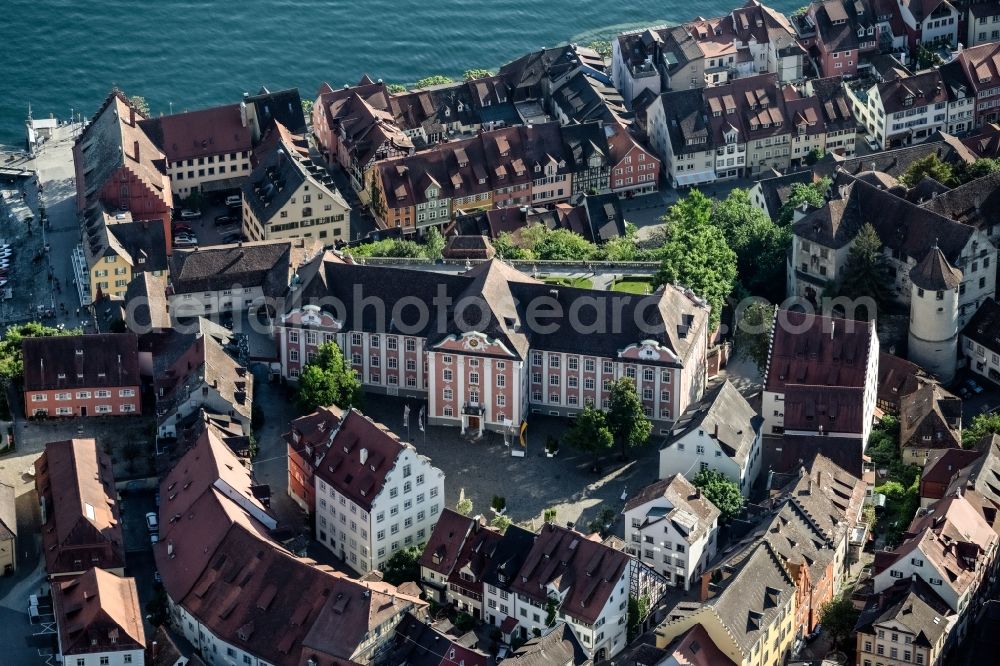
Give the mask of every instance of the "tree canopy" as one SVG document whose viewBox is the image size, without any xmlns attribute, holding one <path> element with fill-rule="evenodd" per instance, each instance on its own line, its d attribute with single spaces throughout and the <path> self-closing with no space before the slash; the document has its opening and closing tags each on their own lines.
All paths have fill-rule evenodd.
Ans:
<svg viewBox="0 0 1000 666">
<path fill-rule="evenodd" d="M 801 204 L 806 203 L 813 207 L 821 207 L 825 201 L 825 196 L 831 185 L 831 179 L 823 178 L 814 183 L 796 183 L 792 185 L 788 198 L 779 210 L 777 217 L 777 224 L 784 227 L 789 225 L 793 220 L 794 212 Z"/>
<path fill-rule="evenodd" d="M 565 437 L 570 445 L 584 452 L 593 454 L 593 470 L 600 470 L 600 457 L 613 446 L 613 436 L 608 426 L 605 413 L 590 405 L 586 405 L 582 411 L 578 413 Z"/>
<path fill-rule="evenodd" d="M 723 233 L 729 245 L 736 254 L 738 278 L 743 287 L 752 294 L 765 297 L 776 302 L 784 298 L 785 294 L 784 278 L 787 248 L 789 247 L 791 234 L 789 228 L 777 226 L 763 211 L 752 204 L 748 190 L 736 188 L 722 201 L 715 205 L 710 219 Z"/>
<path fill-rule="evenodd" d="M 420 258 L 426 256 L 424 247 L 412 240 L 396 239 L 383 239 L 358 245 L 349 248 L 347 252 L 356 257 L 386 257 L 409 258 Z"/>
<path fill-rule="evenodd" d="M 724 476 L 721 472 L 710 468 L 705 468 L 698 472 L 692 482 L 697 487 L 701 489 L 707 499 L 720 510 L 720 523 L 728 523 L 743 511 L 745 499 L 741 493 L 738 485 Z"/>
<path fill-rule="evenodd" d="M 414 85 L 415 88 L 424 88 L 432 86 L 447 84 L 455 82 L 450 77 L 438 74 L 438 75 L 427 76 L 417 81 Z"/>
<path fill-rule="evenodd" d="M 872 298 L 879 309 L 891 303 L 893 295 L 890 286 L 893 282 L 889 275 L 888 263 L 882 250 L 883 244 L 876 231 L 870 223 L 866 223 L 859 231 L 849 251 L 842 273 L 843 277 L 836 291 L 838 295 L 854 299 L 866 297 Z M 866 310 L 868 319 L 874 318 L 877 313 Z"/>
<path fill-rule="evenodd" d="M 0 342 L 0 378 L 6 382 L 19 381 L 23 376 L 23 365 L 22 342 L 25 338 L 74 335 L 82 334 L 82 330 L 78 328 L 62 330 L 37 322 L 29 322 L 24 324 L 8 327 Z"/>
<path fill-rule="evenodd" d="M 855 607 L 849 596 L 843 595 L 823 603 L 820 609 L 820 621 L 825 631 L 829 632 L 833 640 L 834 646 L 839 646 L 841 642 L 852 634 L 859 618 L 860 612 Z"/>
<path fill-rule="evenodd" d="M 963 183 L 996 173 L 1000 171 L 1000 159 L 981 158 L 968 165 L 963 163 L 958 170 L 956 177 Z"/>
<path fill-rule="evenodd" d="M 655 286 L 670 283 L 690 288 L 698 295 L 708 301 L 712 308 L 710 324 L 713 331 L 720 321 L 722 308 L 733 289 L 737 273 L 737 258 L 733 250 L 729 247 L 722 231 L 711 222 L 712 202 L 698 190 L 693 190 L 690 194 L 673 205 L 665 217 L 667 240 L 658 253 L 662 262 L 654 280 Z"/>
<path fill-rule="evenodd" d="M 405 582 L 415 582 L 420 580 L 419 560 L 423 550 L 423 546 L 412 546 L 396 552 L 385 563 L 383 571 L 383 581 L 398 586 Z"/>
<path fill-rule="evenodd" d="M 980 440 L 989 435 L 994 434 L 1000 434 L 1000 413 L 981 413 L 974 416 L 970 424 L 962 431 L 962 442 L 964 448 L 972 448 L 978 444 Z"/>
<path fill-rule="evenodd" d="M 300 408 L 306 413 L 314 411 L 319 407 L 334 405 L 344 408 L 351 406 L 360 406 L 363 398 L 361 382 L 354 370 L 348 366 L 338 345 L 331 341 L 319 346 L 313 359 L 306 364 L 300 374 L 297 399 Z"/>
<path fill-rule="evenodd" d="M 422 250 L 422 254 L 428 258 L 434 260 L 440 259 L 446 246 L 446 242 L 439 230 L 435 227 L 431 227 L 426 231 Z"/>
<path fill-rule="evenodd" d="M 951 186 L 956 183 L 952 167 L 939 159 L 936 153 L 932 153 L 926 157 L 916 160 L 900 175 L 899 181 L 907 187 L 913 187 L 921 181 L 924 176 L 928 176 L 942 184 Z"/>
<path fill-rule="evenodd" d="M 737 311 L 736 329 L 734 333 L 734 346 L 736 354 L 753 362 L 762 376 L 766 369 L 770 347 L 770 339 L 773 328 L 776 306 L 764 301 L 756 300 Z"/>
<path fill-rule="evenodd" d="M 652 432 L 652 424 L 645 414 L 642 402 L 637 392 L 635 384 L 629 377 L 621 377 L 613 382 L 610 389 L 609 406 L 606 418 L 607 427 L 621 447 L 621 453 L 623 460 L 627 455 L 628 448 L 634 446 L 641 446 L 647 443 Z"/>
<path fill-rule="evenodd" d="M 464 80 L 468 81 L 476 79 L 489 77 L 493 76 L 493 72 L 487 69 L 479 68 L 473 68 L 465 71 L 463 75 Z"/>
<path fill-rule="evenodd" d="M 131 105 L 140 113 L 147 118 L 150 117 L 150 107 L 145 97 L 136 95 L 128 98 Z"/>
</svg>

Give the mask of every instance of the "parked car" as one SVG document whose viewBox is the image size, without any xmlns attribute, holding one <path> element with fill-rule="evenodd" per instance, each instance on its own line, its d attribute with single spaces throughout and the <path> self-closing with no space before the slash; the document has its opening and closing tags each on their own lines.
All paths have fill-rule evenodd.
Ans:
<svg viewBox="0 0 1000 666">
<path fill-rule="evenodd" d="M 193 231 L 192 227 L 186 224 L 182 223 L 173 223 L 173 233 L 184 232 L 189 232 Z"/>
<path fill-rule="evenodd" d="M 878 152 L 882 150 L 874 137 L 869 134 L 866 138 L 866 142 L 868 146 L 873 152 Z"/>
<path fill-rule="evenodd" d="M 182 234 L 174 237 L 174 244 L 193 243 L 197 243 L 198 241 L 197 237 L 192 234 Z"/>
<path fill-rule="evenodd" d="M 159 539 L 157 534 L 151 534 L 150 537 L 150 541 L 151 545 L 156 545 L 154 544 L 158 543 Z"/>
<path fill-rule="evenodd" d="M 969 378 L 970 379 L 966 379 L 965 384 L 970 390 L 976 394 L 980 394 L 984 391 L 983 387 L 976 383 L 973 379 Z"/>
<path fill-rule="evenodd" d="M 201 211 L 197 210 L 183 209 L 180 213 L 180 219 L 195 219 L 200 218 L 202 214 Z"/>
<path fill-rule="evenodd" d="M 182 238 L 180 239 L 175 239 L 174 246 L 178 248 L 193 247 L 197 247 L 199 244 L 196 238 Z"/>
<path fill-rule="evenodd" d="M 225 200 L 225 204 L 230 207 L 236 206 L 240 206 L 242 203 L 242 199 L 241 195 L 228 195 Z"/>
<path fill-rule="evenodd" d="M 222 243 L 227 244 L 234 244 L 240 242 L 242 239 L 242 235 L 237 233 L 231 233 L 233 234 L 228 234 L 222 237 Z"/>
<path fill-rule="evenodd" d="M 239 221 L 237 217 L 232 215 L 220 215 L 215 217 L 215 224 L 218 226 L 237 222 Z"/>
<path fill-rule="evenodd" d="M 156 512 L 148 512 L 145 516 L 146 523 L 149 531 L 152 532 L 156 532 L 158 528 L 158 520 Z"/>
</svg>

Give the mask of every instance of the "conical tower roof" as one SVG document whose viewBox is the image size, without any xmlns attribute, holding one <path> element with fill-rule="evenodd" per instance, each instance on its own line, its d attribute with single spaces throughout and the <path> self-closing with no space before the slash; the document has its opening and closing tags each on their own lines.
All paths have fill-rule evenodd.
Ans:
<svg viewBox="0 0 1000 666">
<path fill-rule="evenodd" d="M 962 278 L 962 272 L 949 264 L 942 251 L 935 244 L 922 260 L 910 270 L 910 278 L 913 284 L 922 289 L 933 291 L 940 291 L 954 289 L 960 285 Z"/>
</svg>

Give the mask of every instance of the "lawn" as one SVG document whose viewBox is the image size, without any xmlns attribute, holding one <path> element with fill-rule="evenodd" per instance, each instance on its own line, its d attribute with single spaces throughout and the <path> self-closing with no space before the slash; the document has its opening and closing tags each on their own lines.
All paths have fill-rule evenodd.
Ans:
<svg viewBox="0 0 1000 666">
<path fill-rule="evenodd" d="M 610 289 L 614 291 L 638 294 L 645 294 L 652 291 L 652 282 L 647 278 L 624 278 L 615 282 Z"/>
<path fill-rule="evenodd" d="M 585 278 L 555 277 L 546 277 L 542 279 L 544 283 L 558 286 L 571 287 L 585 289 L 593 289 L 593 283 L 591 279 Z"/>
</svg>

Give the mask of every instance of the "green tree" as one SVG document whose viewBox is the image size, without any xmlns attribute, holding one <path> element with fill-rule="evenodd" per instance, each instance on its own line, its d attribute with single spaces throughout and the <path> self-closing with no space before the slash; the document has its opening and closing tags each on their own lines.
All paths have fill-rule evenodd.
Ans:
<svg viewBox="0 0 1000 666">
<path fill-rule="evenodd" d="M 992 434 L 1000 434 L 1000 412 L 993 413 L 981 413 L 974 416 L 970 424 L 963 430 L 962 437 L 963 448 L 973 448 L 985 437 Z"/>
<path fill-rule="evenodd" d="M 489 524 L 501 533 L 505 533 L 506 529 L 512 524 L 512 520 L 507 515 L 495 515 Z"/>
<path fill-rule="evenodd" d="M 386 89 L 389 93 L 393 94 L 397 94 L 406 93 L 407 89 L 405 85 L 397 83 L 390 83 L 386 85 Z"/>
<path fill-rule="evenodd" d="M 825 156 L 825 149 L 817 147 L 813 149 L 806 155 L 805 159 L 805 163 L 810 166 L 814 165 L 821 159 Z"/>
<path fill-rule="evenodd" d="M 822 604 L 820 611 L 820 621 L 824 630 L 830 633 L 834 647 L 839 647 L 842 641 L 852 634 L 859 618 L 860 613 L 855 607 L 850 597 L 843 595 Z"/>
<path fill-rule="evenodd" d="M 629 377 L 621 377 L 613 382 L 610 389 L 609 402 L 609 408 L 606 417 L 607 426 L 620 446 L 622 459 L 627 458 L 628 447 L 646 445 L 652 432 L 652 424 L 645 414 L 642 402 L 637 392 L 635 384 Z"/>
<path fill-rule="evenodd" d="M 414 85 L 415 88 L 425 88 L 427 87 L 453 83 L 453 79 L 447 76 L 441 75 L 431 75 L 423 78 L 417 81 Z"/>
<path fill-rule="evenodd" d="M 314 100 L 302 99 L 301 104 L 303 114 L 307 122 L 307 124 L 311 121 L 311 117 L 314 104 Z"/>
<path fill-rule="evenodd" d="M 752 294 L 762 296 L 774 301 L 780 301 L 784 296 L 784 278 L 787 250 L 791 241 L 790 229 L 775 224 L 763 211 L 752 204 L 748 190 L 737 187 L 722 201 L 717 204 L 712 213 L 712 221 L 723 233 L 729 245 L 737 255 L 737 271 L 741 284 Z"/>
<path fill-rule="evenodd" d="M 612 58 L 613 54 L 613 48 L 611 42 L 608 40 L 595 40 L 588 44 L 587 47 L 597 52 L 603 59 L 608 60 Z"/>
<path fill-rule="evenodd" d="M 649 596 L 643 595 L 639 598 L 629 594 L 627 613 L 627 642 L 631 643 L 638 634 L 639 627 L 649 612 Z"/>
<path fill-rule="evenodd" d="M 555 521 L 557 514 L 557 509 L 553 508 L 546 508 L 543 513 L 543 522 L 547 523 L 551 523 Z"/>
<path fill-rule="evenodd" d="M 130 96 L 128 99 L 131 106 L 135 108 L 135 110 L 148 119 L 150 116 L 150 108 L 146 99 L 142 96 Z"/>
<path fill-rule="evenodd" d="M 536 226 L 546 230 L 533 248 L 533 252 L 538 259 L 545 260 L 586 260 L 592 258 L 596 251 L 595 246 L 580 235 L 567 229 L 560 228 L 553 230 L 549 230 L 541 224 Z"/>
<path fill-rule="evenodd" d="M 462 492 L 462 496 L 456 504 L 456 512 L 467 517 L 471 515 L 474 507 L 472 500 L 464 496 L 464 489 Z"/>
<path fill-rule="evenodd" d="M 741 493 L 738 485 L 724 476 L 721 472 L 710 468 L 705 468 L 698 472 L 693 480 L 693 484 L 702 490 L 706 498 L 720 510 L 720 523 L 727 523 L 742 513 L 744 507 L 745 499 Z"/>
<path fill-rule="evenodd" d="M 588 404 L 576 417 L 571 427 L 565 436 L 570 445 L 584 452 L 593 454 L 593 470 L 599 472 L 601 456 L 611 448 L 613 443 L 613 436 L 608 427 L 605 413 Z"/>
<path fill-rule="evenodd" d="M 297 397 L 298 406 L 306 413 L 314 411 L 319 407 L 334 405 L 341 407 L 360 406 L 363 396 L 361 383 L 353 368 L 347 365 L 337 343 L 330 341 L 319 346 L 313 359 L 305 365 L 300 376 Z"/>
<path fill-rule="evenodd" d="M 955 182 L 954 175 L 952 167 L 939 159 L 936 153 L 932 153 L 926 157 L 915 161 L 899 176 L 899 181 L 907 187 L 913 187 L 921 181 L 927 175 L 942 184 L 952 186 Z"/>
<path fill-rule="evenodd" d="M 766 370 L 770 346 L 770 340 L 773 329 L 776 306 L 763 301 L 757 300 L 737 311 L 736 329 L 734 333 L 734 341 L 735 353 L 742 358 L 750 359 L 762 375 Z"/>
<path fill-rule="evenodd" d="M 839 295 L 854 299 L 869 297 L 874 300 L 877 307 L 881 308 L 889 304 L 892 298 L 891 283 L 887 261 L 882 250 L 883 244 L 871 223 L 866 223 L 859 231 L 849 251 L 842 274 L 844 276 L 836 290 Z M 876 312 L 867 312 L 868 318 L 875 318 Z"/>
<path fill-rule="evenodd" d="M 923 70 L 943 64 L 943 61 L 939 55 L 932 50 L 922 44 L 918 49 L 916 61 L 916 70 Z"/>
<path fill-rule="evenodd" d="M 415 582 L 420 580 L 419 560 L 423 550 L 423 546 L 412 546 L 396 552 L 386 563 L 383 572 L 383 581 L 398 586 L 405 582 Z"/>
<path fill-rule="evenodd" d="M 423 245 L 423 254 L 428 258 L 434 260 L 440 259 L 447 243 L 439 230 L 435 227 L 430 227 L 425 234 Z"/>
<path fill-rule="evenodd" d="M 500 258 L 508 260 L 528 260 L 536 258 L 532 251 L 521 246 L 515 242 L 513 236 L 508 232 L 502 232 L 493 240 L 493 244 Z"/>
<path fill-rule="evenodd" d="M 987 158 L 981 158 L 976 160 L 971 164 L 962 164 L 957 170 L 956 178 L 963 183 L 1000 172 L 1000 160 Z"/>
<path fill-rule="evenodd" d="M 823 178 L 813 183 L 797 183 L 793 184 L 787 199 L 778 212 L 777 221 L 778 226 L 787 226 L 792 222 L 795 210 L 804 203 L 812 207 L 819 207 L 824 204 L 826 195 L 831 185 L 831 179 Z"/>
<path fill-rule="evenodd" d="M 733 289 L 737 272 L 736 255 L 728 245 L 722 231 L 711 223 L 712 204 L 710 200 L 698 190 L 693 190 L 689 195 L 672 206 L 665 217 L 668 237 L 666 244 L 658 251 L 661 263 L 654 279 L 655 286 L 671 283 L 690 288 L 711 305 L 710 327 L 713 331 L 720 322 L 722 308 L 726 299 Z"/>
<path fill-rule="evenodd" d="M 462 78 L 467 81 L 483 78 L 491 77 L 495 74 L 488 69 L 478 68 L 473 68 L 465 71 Z"/>
<path fill-rule="evenodd" d="M 350 248 L 350 253 L 356 257 L 385 257 L 408 258 L 419 258 L 425 256 L 425 248 L 412 240 L 392 239 L 384 239 L 373 242 L 357 245 Z"/>
</svg>

